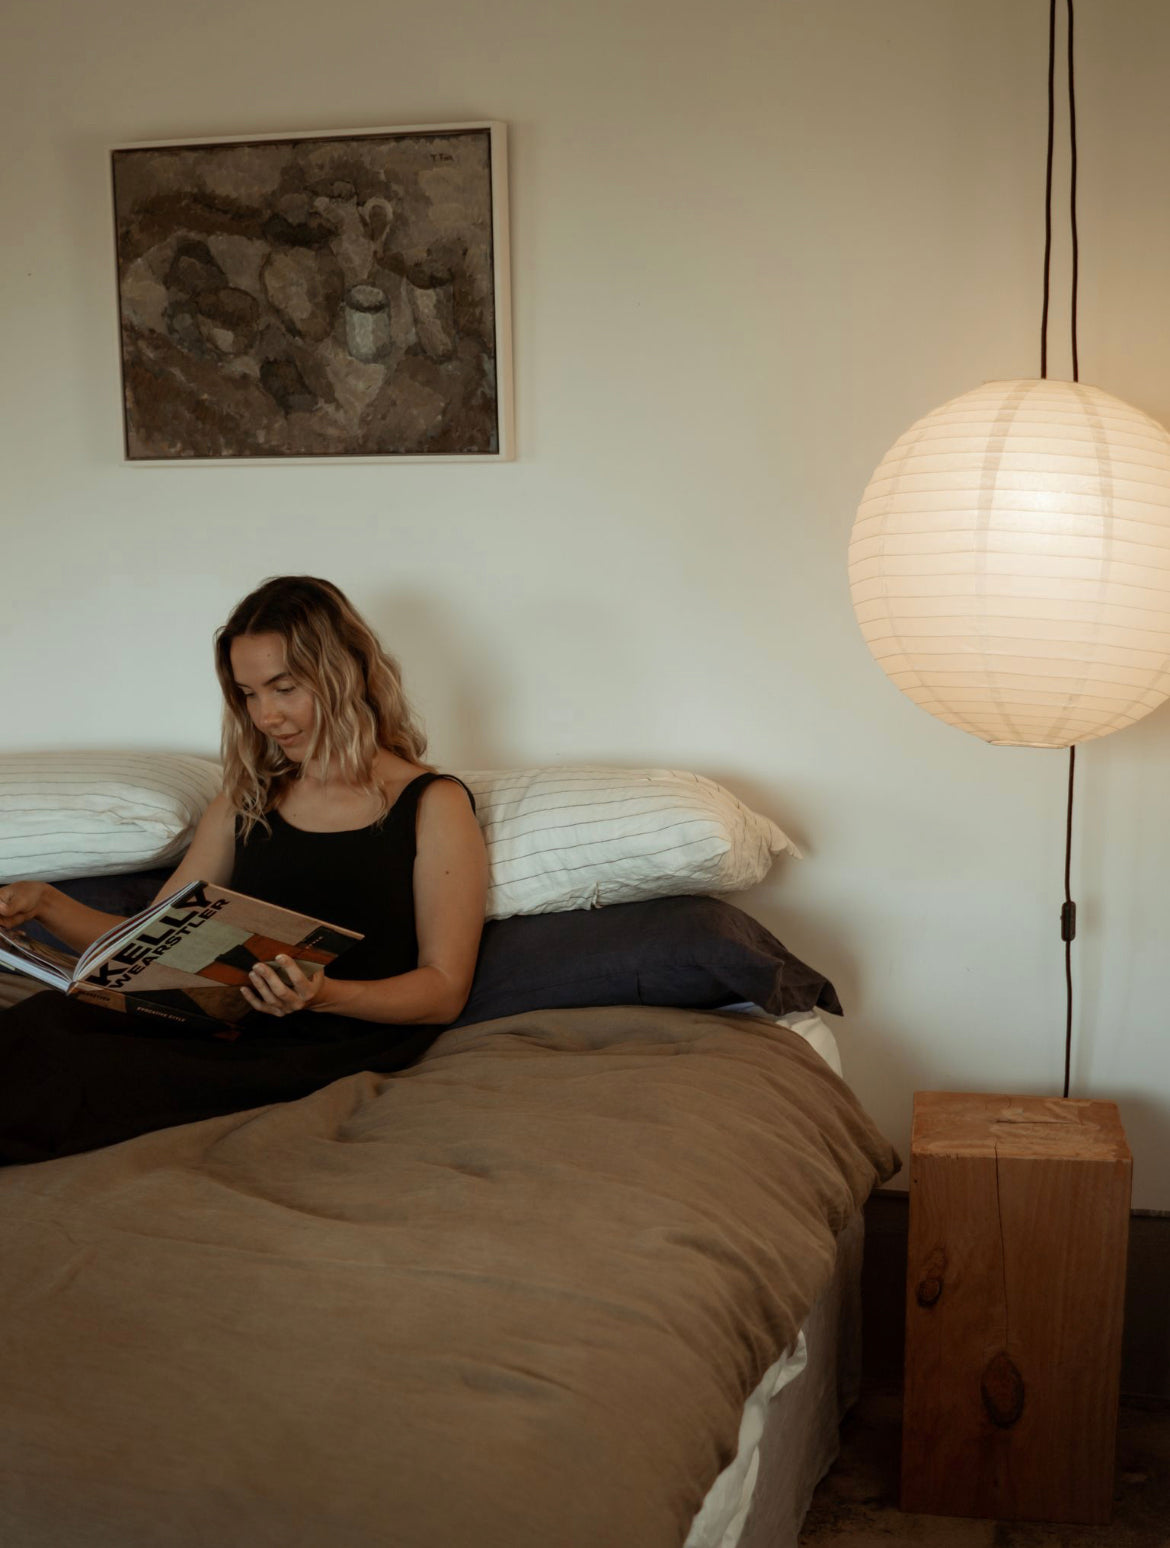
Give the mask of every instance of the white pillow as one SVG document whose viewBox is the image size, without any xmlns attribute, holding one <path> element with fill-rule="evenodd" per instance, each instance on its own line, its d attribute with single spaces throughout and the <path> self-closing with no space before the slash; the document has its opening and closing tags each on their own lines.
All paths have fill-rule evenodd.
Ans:
<svg viewBox="0 0 1170 1548">
<path fill-rule="evenodd" d="M 164 865 L 182 852 L 200 818 L 223 784 L 219 765 L 194 756 L 123 752 L 80 751 L 0 754 L 0 883 L 21 879 L 56 880 L 133 871 Z"/>
<path fill-rule="evenodd" d="M 477 771 L 459 775 L 473 791 L 487 844 L 491 871 L 487 918 L 563 911 L 672 895 L 736 892 L 761 881 L 780 852 L 800 856 L 797 847 L 773 822 L 746 807 L 726 789 L 696 774 L 665 770 L 632 770 L 586 765 L 510 771 Z"/>
</svg>

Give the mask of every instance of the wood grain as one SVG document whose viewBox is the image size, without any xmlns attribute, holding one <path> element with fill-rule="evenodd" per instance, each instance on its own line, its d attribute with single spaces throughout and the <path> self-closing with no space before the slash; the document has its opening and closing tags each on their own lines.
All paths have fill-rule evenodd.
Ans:
<svg viewBox="0 0 1170 1548">
<path fill-rule="evenodd" d="M 1112 1496 L 1132 1157 L 1114 1103 L 966 1093 L 918 1093 L 911 1149 L 906 1370 L 902 1481 L 903 1509 L 940 1514 L 1095 1523 L 1108 1521 Z"/>
</svg>

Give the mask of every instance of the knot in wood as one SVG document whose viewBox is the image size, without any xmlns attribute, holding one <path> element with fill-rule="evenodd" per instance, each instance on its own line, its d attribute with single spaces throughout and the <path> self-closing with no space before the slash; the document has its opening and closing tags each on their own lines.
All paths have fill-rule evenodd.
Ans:
<svg viewBox="0 0 1170 1548">
<path fill-rule="evenodd" d="M 1007 1429 L 1015 1425 L 1022 1415 L 1025 1401 L 1025 1384 L 1020 1371 L 1005 1351 L 1000 1351 L 988 1363 L 981 1378 L 980 1389 L 984 1407 L 992 1423 L 999 1428 Z"/>
</svg>

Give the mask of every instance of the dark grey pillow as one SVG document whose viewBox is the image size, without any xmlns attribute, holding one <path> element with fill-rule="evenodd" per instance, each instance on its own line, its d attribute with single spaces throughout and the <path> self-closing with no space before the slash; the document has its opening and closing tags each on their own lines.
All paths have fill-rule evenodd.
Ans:
<svg viewBox="0 0 1170 1548">
<path fill-rule="evenodd" d="M 819 1008 L 841 1015 L 841 1005 L 830 981 L 792 955 L 762 924 L 731 904 L 715 898 L 685 896 L 606 906 L 600 909 L 515 917 L 486 924 L 471 994 L 456 1026 L 536 1009 L 636 1003 L 705 1008 L 750 1000 L 776 1016 Z"/>
</svg>

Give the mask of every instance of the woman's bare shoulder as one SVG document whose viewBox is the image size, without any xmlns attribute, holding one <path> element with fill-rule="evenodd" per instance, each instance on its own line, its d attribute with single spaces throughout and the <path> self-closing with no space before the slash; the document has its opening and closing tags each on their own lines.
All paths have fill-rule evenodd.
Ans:
<svg viewBox="0 0 1170 1548">
<path fill-rule="evenodd" d="M 234 826 L 236 811 L 226 790 L 221 790 L 208 805 L 201 820 L 201 825 L 205 823 L 209 829 L 220 829 L 226 826 Z"/>
<path fill-rule="evenodd" d="M 458 776 L 439 770 L 425 772 L 434 772 L 437 776 L 424 791 L 420 802 L 430 809 L 440 811 L 473 810 L 473 805 L 469 791 Z"/>
<path fill-rule="evenodd" d="M 392 803 L 410 783 L 422 775 L 431 771 L 425 766 L 413 763 L 391 752 L 384 750 L 379 755 L 374 769 L 375 780 L 388 802 Z"/>
</svg>

